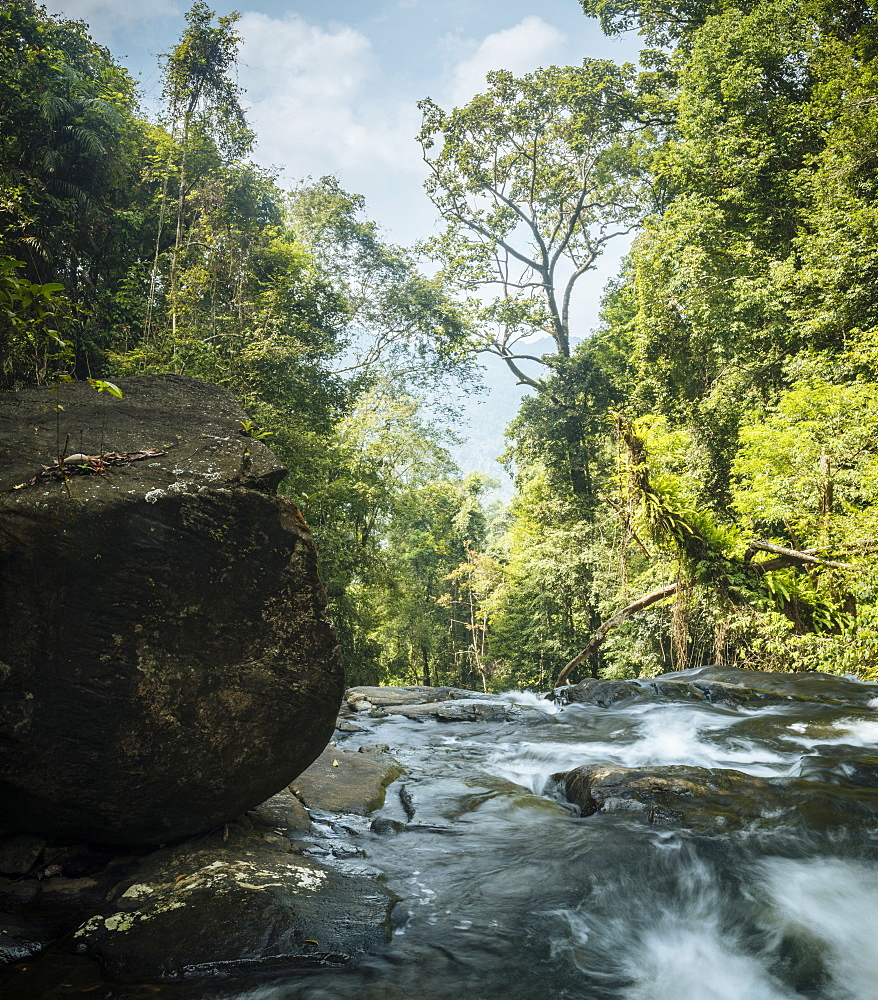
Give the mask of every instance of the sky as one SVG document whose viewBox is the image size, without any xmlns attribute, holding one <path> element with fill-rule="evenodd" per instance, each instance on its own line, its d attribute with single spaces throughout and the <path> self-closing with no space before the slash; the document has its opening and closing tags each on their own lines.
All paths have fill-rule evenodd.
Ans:
<svg viewBox="0 0 878 1000">
<path fill-rule="evenodd" d="M 573 65 L 587 56 L 635 61 L 638 49 L 636 35 L 605 38 L 596 22 L 584 16 L 577 0 L 434 0 L 306 0 L 295 5 L 279 0 L 244 1 L 236 6 L 218 2 L 210 5 L 221 15 L 240 10 L 238 30 L 243 39 L 238 69 L 250 123 L 259 138 L 255 159 L 280 171 L 281 180 L 292 182 L 334 173 L 346 190 L 366 196 L 368 214 L 381 224 L 394 242 L 408 245 L 435 232 L 435 212 L 422 188 L 425 170 L 415 137 L 421 124 L 417 101 L 429 96 L 446 109 L 462 105 L 483 88 L 487 71 L 503 68 L 519 74 L 547 65 Z M 147 101 L 160 99 L 159 55 L 173 47 L 182 32 L 186 0 L 49 0 L 48 10 L 88 22 L 94 39 L 107 46 L 138 80 Z"/>
<path fill-rule="evenodd" d="M 463 105 L 484 88 L 485 76 L 490 70 L 507 69 L 518 75 L 551 65 L 575 65 L 587 57 L 636 62 L 640 44 L 636 34 L 605 38 L 596 21 L 585 17 L 577 0 L 365 0 L 306 0 L 294 5 L 282 0 L 245 0 L 237 5 L 207 0 L 220 16 L 239 10 L 238 32 L 242 38 L 237 74 L 250 124 L 258 138 L 254 159 L 277 170 L 282 184 L 334 174 L 347 191 L 365 196 L 367 214 L 381 225 L 389 241 L 407 246 L 441 231 L 437 216 L 422 186 L 426 173 L 416 136 L 421 126 L 417 101 L 429 96 L 446 110 Z M 161 95 L 160 55 L 170 50 L 180 37 L 189 0 L 42 0 L 50 12 L 88 22 L 93 38 L 107 46 L 139 82 L 147 109 L 157 108 Z M 607 252 L 598 271 L 579 282 L 574 312 L 574 335 L 586 336 L 595 323 L 603 285 L 616 271 L 627 244 L 620 243 Z M 473 401 L 471 442 L 481 454 L 503 451 L 502 427 L 514 414 L 521 392 L 490 393 L 495 404 L 488 427 Z M 486 371 L 488 385 L 498 385 L 509 377 L 499 360 Z M 488 471 L 474 453 L 461 461 Z"/>
</svg>

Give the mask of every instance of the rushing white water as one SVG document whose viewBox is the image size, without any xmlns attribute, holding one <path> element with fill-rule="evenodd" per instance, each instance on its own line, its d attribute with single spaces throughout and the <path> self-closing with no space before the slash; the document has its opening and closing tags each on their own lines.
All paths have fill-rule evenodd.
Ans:
<svg viewBox="0 0 878 1000">
<path fill-rule="evenodd" d="M 695 929 L 690 921 L 678 918 L 662 920 L 644 939 L 640 953 L 628 968 L 634 984 L 625 994 L 627 1000 L 735 1000 L 792 1000 L 794 994 L 779 983 L 768 973 L 758 958 L 743 954 L 734 947 L 738 943 L 730 940 L 710 921 Z"/>
<path fill-rule="evenodd" d="M 860 1000 L 878 996 L 878 871 L 874 866 L 831 857 L 795 861 L 784 858 L 768 859 L 761 864 L 765 892 L 780 926 L 787 935 L 803 938 L 806 947 L 821 955 L 830 981 L 826 994 L 839 1000 Z"/>
</svg>

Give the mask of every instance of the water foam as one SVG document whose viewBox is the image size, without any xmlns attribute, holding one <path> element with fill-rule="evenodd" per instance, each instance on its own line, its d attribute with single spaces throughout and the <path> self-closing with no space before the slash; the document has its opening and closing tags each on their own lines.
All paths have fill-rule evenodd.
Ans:
<svg viewBox="0 0 878 1000">
<path fill-rule="evenodd" d="M 557 716 L 561 711 L 563 707 L 550 700 L 546 696 L 535 693 L 529 690 L 523 691 L 507 691 L 497 696 L 500 701 L 535 709 L 549 716 Z"/>
<path fill-rule="evenodd" d="M 878 871 L 858 862 L 834 858 L 799 860 L 774 857 L 761 865 L 765 891 L 790 935 L 809 935 L 824 952 L 824 963 L 833 981 L 832 1000 L 866 1000 L 878 994 Z"/>
<path fill-rule="evenodd" d="M 730 949 L 727 942 L 728 938 L 714 922 L 695 929 L 678 919 L 668 919 L 643 937 L 640 950 L 628 958 L 627 971 L 635 983 L 625 994 L 625 1000 L 792 1000 L 796 995 L 785 988 L 772 977 L 759 959 Z"/>
<path fill-rule="evenodd" d="M 664 707 L 659 711 L 654 710 L 641 721 L 637 740 L 624 753 L 625 766 L 640 767 L 675 764 L 713 768 L 735 768 L 750 774 L 762 776 L 776 774 L 780 766 L 787 764 L 787 757 L 748 740 L 730 738 L 721 742 L 718 738 L 727 735 L 732 720 L 711 717 L 687 707 Z"/>
</svg>

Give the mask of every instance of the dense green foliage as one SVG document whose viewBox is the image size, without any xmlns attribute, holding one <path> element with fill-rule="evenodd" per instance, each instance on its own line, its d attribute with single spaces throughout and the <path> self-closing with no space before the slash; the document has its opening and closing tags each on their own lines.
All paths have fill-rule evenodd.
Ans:
<svg viewBox="0 0 878 1000">
<path fill-rule="evenodd" d="M 639 70 L 596 60 L 515 77 L 505 70 L 489 75 L 484 93 L 448 114 L 426 99 L 420 141 L 432 173 L 427 186 L 446 230 L 426 247 L 438 272 L 426 277 L 414 253 L 386 242 L 361 199 L 328 177 L 287 190 L 247 159 L 253 141 L 232 75 L 238 45 L 235 16 L 218 18 L 200 1 L 189 12 L 180 42 L 163 60 L 165 108 L 156 122 L 144 116 L 128 75 L 79 23 L 51 17 L 30 0 L 10 0 L 0 8 L 0 386 L 172 370 L 231 386 L 291 471 L 284 488 L 303 506 L 320 545 L 322 570 L 353 681 L 545 687 L 580 650 L 590 649 L 580 669 L 627 677 L 717 660 L 771 669 L 825 669 L 878 677 L 878 22 L 868 7 L 825 0 L 582 0 L 607 32 L 638 29 L 647 43 Z M 517 489 L 511 503 L 487 506 L 487 477 L 461 474 L 449 457 L 455 408 L 447 389 L 474 381 L 472 361 L 481 350 L 497 354 L 532 391 L 507 433 Z M 606 287 L 598 330 L 576 330 L 574 303 L 608 240 L 633 230 L 637 237 L 618 277 Z M 527 344 L 534 333 L 551 336 L 555 353 L 530 358 Z"/>
<path fill-rule="evenodd" d="M 594 569 L 580 572 L 578 596 L 569 603 L 582 647 L 595 624 L 662 584 L 678 584 L 673 599 L 625 620 L 590 658 L 590 669 L 636 674 L 717 659 L 765 668 L 834 670 L 877 675 L 878 525 L 878 350 L 874 281 L 877 141 L 874 114 L 877 25 L 869 10 L 818 2 L 586 3 L 609 32 L 636 28 L 663 51 L 648 51 L 632 94 L 662 140 L 651 159 L 653 203 L 643 202 L 640 231 L 619 279 L 607 290 L 601 327 L 556 368 L 511 429 L 521 488 L 546 482 L 556 503 L 539 521 L 544 539 L 562 523 L 583 538 L 575 556 L 591 553 Z M 570 416 L 582 430 L 576 453 L 590 485 L 571 505 Z M 525 596 L 541 567 L 534 565 L 506 585 Z M 805 558 L 776 555 L 776 549 L 807 553 Z M 554 566 L 574 559 L 569 549 Z"/>
</svg>

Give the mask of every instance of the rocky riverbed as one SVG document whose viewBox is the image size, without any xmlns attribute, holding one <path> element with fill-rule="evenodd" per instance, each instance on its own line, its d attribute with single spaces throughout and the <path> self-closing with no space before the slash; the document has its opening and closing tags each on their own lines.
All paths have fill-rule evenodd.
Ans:
<svg viewBox="0 0 878 1000">
<path fill-rule="evenodd" d="M 54 846 L 13 836 L 0 843 L 0 907 L 7 912 L 0 936 L 8 965 L 0 980 L 4 1000 L 94 996 L 117 1000 L 208 1000 L 300 1000 L 415 998 L 422 1000 L 536 1000 L 545 996 L 601 1000 L 872 1000 L 878 970 L 873 944 L 878 928 L 878 687 L 840 678 L 754 674 L 722 668 L 704 668 L 645 682 L 585 682 L 554 701 L 523 693 L 489 696 L 454 689 L 364 688 L 348 690 L 332 744 L 287 790 L 212 833 L 148 852 L 119 854 L 99 845 Z"/>
</svg>

